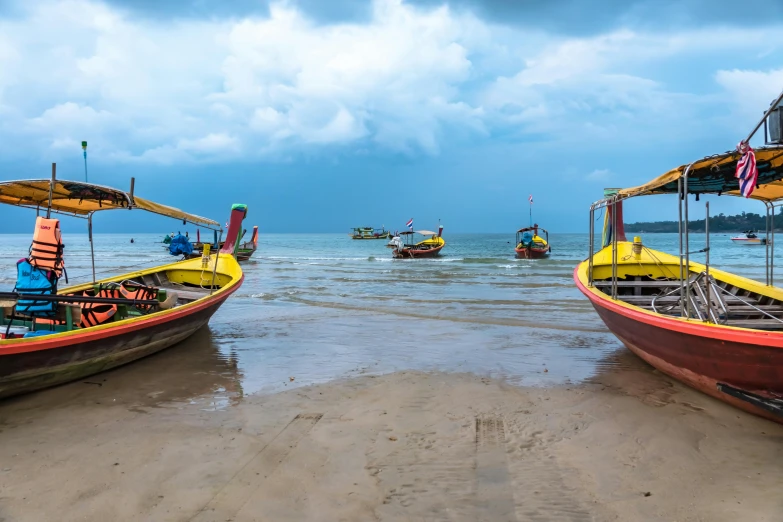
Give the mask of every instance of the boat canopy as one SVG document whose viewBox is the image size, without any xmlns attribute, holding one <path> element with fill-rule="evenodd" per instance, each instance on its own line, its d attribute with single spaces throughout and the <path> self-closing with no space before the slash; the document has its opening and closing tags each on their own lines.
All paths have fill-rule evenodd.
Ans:
<svg viewBox="0 0 783 522">
<path fill-rule="evenodd" d="M 406 231 L 400 232 L 400 235 L 421 234 L 419 235 L 437 235 L 437 232 L 430 231 L 426 230 L 418 230 L 416 231 Z"/>
<path fill-rule="evenodd" d="M 55 212 L 78 216 L 86 216 L 98 211 L 118 209 L 138 209 L 208 227 L 220 227 L 220 223 L 206 218 L 187 213 L 179 209 L 150 201 L 117 189 L 89 183 L 60 180 L 56 180 L 53 185 L 51 209 Z M 31 208 L 44 209 L 49 207 L 49 193 L 51 181 L 46 179 L 0 182 L 0 203 Z"/>
<path fill-rule="evenodd" d="M 517 233 L 522 233 L 527 231 L 531 231 L 538 230 L 547 233 L 547 230 L 542 227 L 538 226 L 534 226 L 532 227 L 528 227 L 522 228 L 517 231 Z"/>
<path fill-rule="evenodd" d="M 722 154 L 706 157 L 691 164 L 687 177 L 689 194 L 724 194 L 740 196 L 739 181 L 735 176 L 737 163 L 743 155 L 736 151 L 731 151 Z M 758 170 L 757 187 L 749 198 L 767 202 L 773 202 L 783 199 L 783 148 L 759 148 L 754 151 Z M 682 165 L 658 177 L 643 185 L 619 190 L 617 194 L 624 198 L 652 194 L 678 194 L 678 180 L 682 178 L 689 165 Z"/>
</svg>

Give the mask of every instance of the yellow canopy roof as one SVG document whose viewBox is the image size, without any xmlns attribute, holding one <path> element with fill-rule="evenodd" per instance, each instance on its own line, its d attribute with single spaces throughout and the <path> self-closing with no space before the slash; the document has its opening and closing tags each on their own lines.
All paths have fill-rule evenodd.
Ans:
<svg viewBox="0 0 783 522">
<path fill-rule="evenodd" d="M 160 204 L 138 197 L 131 198 L 130 194 L 117 189 L 88 183 L 60 180 L 56 180 L 52 195 L 52 210 L 61 213 L 84 216 L 97 211 L 117 209 L 130 209 L 135 208 L 205 226 L 221 226 L 218 222 L 182 211 L 176 208 Z M 38 179 L 0 182 L 0 203 L 18 206 L 43 209 L 48 208 L 50 180 Z"/>
<path fill-rule="evenodd" d="M 688 194 L 726 194 L 740 196 L 739 181 L 735 176 L 736 166 L 741 156 L 736 150 L 722 154 L 708 157 L 694 162 L 688 174 Z M 783 199 L 783 148 L 759 148 L 755 153 L 759 174 L 756 188 L 750 197 L 758 200 L 771 202 Z M 640 186 L 619 190 L 618 194 L 622 197 L 630 197 L 651 194 L 678 194 L 677 183 L 687 169 L 687 165 L 682 165 Z"/>
</svg>

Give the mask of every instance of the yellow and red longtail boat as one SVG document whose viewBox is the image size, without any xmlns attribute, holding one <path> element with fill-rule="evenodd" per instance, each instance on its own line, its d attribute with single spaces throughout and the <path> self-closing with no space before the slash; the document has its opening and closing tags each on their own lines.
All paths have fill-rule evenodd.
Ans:
<svg viewBox="0 0 783 522">
<path fill-rule="evenodd" d="M 737 169 L 750 164 L 748 148 L 709 157 L 676 168 L 641 186 L 625 189 L 609 189 L 604 198 L 590 206 L 590 256 L 573 271 L 576 285 L 588 298 L 605 324 L 630 350 L 660 371 L 711 396 L 753 413 L 783 423 L 783 289 L 774 286 L 774 241 L 767 241 L 767 272 L 763 283 L 710 267 L 709 248 L 709 203 L 706 203 L 706 244 L 696 251 L 705 255 L 705 263 L 692 263 L 688 224 L 690 195 L 706 194 L 742 196 L 741 189 L 767 207 L 767 239 L 774 235 L 774 205 L 783 200 L 783 143 L 776 144 L 754 151 L 758 178 L 745 181 L 736 177 Z M 678 194 L 680 214 L 679 255 L 672 255 L 649 249 L 638 236 L 631 242 L 626 240 L 622 222 L 622 203 L 629 198 L 654 194 Z M 594 212 L 606 208 L 604 233 L 599 251 L 594 251 Z"/>
<path fill-rule="evenodd" d="M 30 257 L 19 262 L 17 288 L 0 295 L 0 397 L 7 397 L 71 381 L 127 363 L 169 347 L 185 339 L 206 324 L 226 299 L 240 287 L 244 277 L 235 255 L 247 207 L 243 205 L 233 205 L 226 240 L 221 250 L 207 257 L 183 261 L 96 280 L 94 262 L 92 282 L 57 291 L 58 273 L 54 268 L 64 263 L 67 270 L 67 253 L 58 242 L 41 241 L 58 259 L 54 261 L 31 250 Z M 52 179 L 0 182 L 0 203 L 46 210 L 47 218 L 39 218 L 37 226 L 49 226 L 56 221 L 49 214 L 56 213 L 87 218 L 90 242 L 92 247 L 92 217 L 95 212 L 114 209 L 145 210 L 201 226 L 220 228 L 220 223 L 135 196 L 132 182 L 130 192 L 88 183 L 55 180 L 54 167 Z M 20 283 L 31 288 L 19 288 Z"/>
</svg>

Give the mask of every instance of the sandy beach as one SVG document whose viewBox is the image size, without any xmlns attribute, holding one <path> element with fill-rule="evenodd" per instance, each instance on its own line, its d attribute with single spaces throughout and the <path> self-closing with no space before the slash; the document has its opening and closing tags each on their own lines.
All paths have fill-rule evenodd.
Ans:
<svg viewBox="0 0 783 522">
<path fill-rule="evenodd" d="M 735 410 L 660 376 L 629 356 L 627 371 L 604 373 L 578 386 L 520 387 L 476 375 L 404 371 L 380 376 L 366 376 L 240 399 L 226 407 L 215 402 L 184 399 L 192 384 L 164 374 L 136 386 L 130 366 L 104 375 L 96 384 L 78 383 L 0 403 L 0 520 L 91 520 L 217 521 L 290 520 L 345 521 L 388 520 L 585 521 L 589 520 L 780 521 L 783 504 L 776 485 L 783 483 L 783 427 Z M 157 363 L 177 364 L 174 356 Z"/>
</svg>

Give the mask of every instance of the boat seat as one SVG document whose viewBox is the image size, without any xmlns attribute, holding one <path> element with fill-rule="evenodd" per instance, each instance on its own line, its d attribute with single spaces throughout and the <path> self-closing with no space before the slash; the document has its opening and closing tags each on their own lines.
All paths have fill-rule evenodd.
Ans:
<svg viewBox="0 0 783 522">
<path fill-rule="evenodd" d="M 177 293 L 172 291 L 167 291 L 167 295 L 166 299 L 159 304 L 159 308 L 162 310 L 166 310 L 172 308 L 177 304 L 179 297 Z"/>
</svg>

